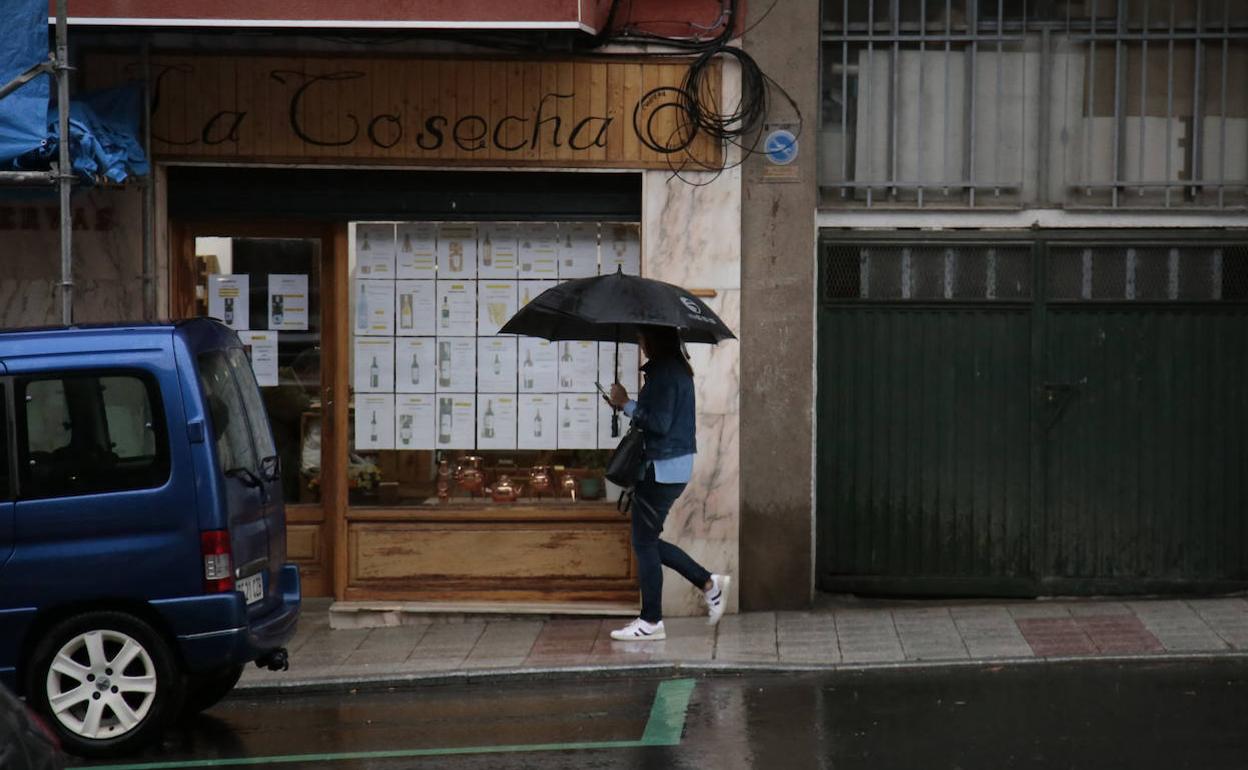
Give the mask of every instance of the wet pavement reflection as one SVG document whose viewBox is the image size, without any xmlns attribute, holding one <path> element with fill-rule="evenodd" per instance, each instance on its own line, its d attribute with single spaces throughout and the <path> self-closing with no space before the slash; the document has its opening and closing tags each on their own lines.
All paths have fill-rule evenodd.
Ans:
<svg viewBox="0 0 1248 770">
<path fill-rule="evenodd" d="M 695 679 L 678 746 L 644 745 L 661 715 L 655 704 L 662 680 L 641 678 L 540 681 L 284 695 L 237 695 L 170 733 L 163 745 L 134 757 L 93 764 L 135 768 L 178 767 L 197 759 L 197 766 L 300 768 L 670 768 L 981 768 L 1239 768 L 1248 766 L 1248 659 L 1206 661 L 1069 664 L 849 671 L 815 674 L 714 676 Z M 478 754 L 451 754 L 476 747 L 537 745 L 544 750 Z M 413 754 L 429 748 L 449 750 L 429 757 Z"/>
</svg>

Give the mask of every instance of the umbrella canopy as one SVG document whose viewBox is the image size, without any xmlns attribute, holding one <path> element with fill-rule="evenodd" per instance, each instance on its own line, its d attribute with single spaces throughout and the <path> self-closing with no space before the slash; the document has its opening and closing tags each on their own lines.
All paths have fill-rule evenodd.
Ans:
<svg viewBox="0 0 1248 770">
<path fill-rule="evenodd" d="M 685 342 L 715 343 L 736 337 L 722 321 L 704 302 L 681 287 L 659 281 L 628 275 L 618 271 L 612 274 L 568 281 L 546 290 L 518 312 L 501 328 L 500 333 L 540 337 L 549 340 L 634 341 L 641 326 L 658 326 L 676 328 Z"/>
</svg>

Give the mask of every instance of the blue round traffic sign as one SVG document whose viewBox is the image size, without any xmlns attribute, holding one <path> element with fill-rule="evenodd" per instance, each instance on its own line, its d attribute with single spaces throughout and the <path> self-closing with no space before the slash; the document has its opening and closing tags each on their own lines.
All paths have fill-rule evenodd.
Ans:
<svg viewBox="0 0 1248 770">
<path fill-rule="evenodd" d="M 796 136 L 791 132 L 785 129 L 776 129 L 769 133 L 764 142 L 764 151 L 771 163 L 778 165 L 789 165 L 798 155 L 798 145 Z"/>
</svg>

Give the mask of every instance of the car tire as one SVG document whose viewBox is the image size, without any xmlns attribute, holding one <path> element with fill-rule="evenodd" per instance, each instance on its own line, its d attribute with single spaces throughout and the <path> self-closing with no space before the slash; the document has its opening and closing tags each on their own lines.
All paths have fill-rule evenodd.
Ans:
<svg viewBox="0 0 1248 770">
<path fill-rule="evenodd" d="M 244 665 L 232 665 L 206 672 L 192 673 L 186 677 L 186 693 L 181 712 L 182 719 L 189 718 L 215 705 L 231 691 L 240 679 L 244 669 Z"/>
<path fill-rule="evenodd" d="M 184 692 L 183 676 L 166 639 L 147 623 L 134 616 L 120 612 L 96 611 L 72 617 L 53 626 L 36 646 L 26 681 L 28 700 L 56 734 L 67 752 L 86 757 L 103 757 L 129 753 L 157 739 L 171 717 L 179 712 Z"/>
</svg>

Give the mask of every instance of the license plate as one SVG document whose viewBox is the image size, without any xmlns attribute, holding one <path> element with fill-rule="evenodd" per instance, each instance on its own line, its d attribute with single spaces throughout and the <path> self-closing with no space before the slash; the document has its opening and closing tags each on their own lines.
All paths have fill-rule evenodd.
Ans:
<svg viewBox="0 0 1248 770">
<path fill-rule="evenodd" d="M 246 603 L 251 604 L 262 599 L 264 594 L 262 572 L 238 580 L 235 587 L 244 594 Z"/>
</svg>

